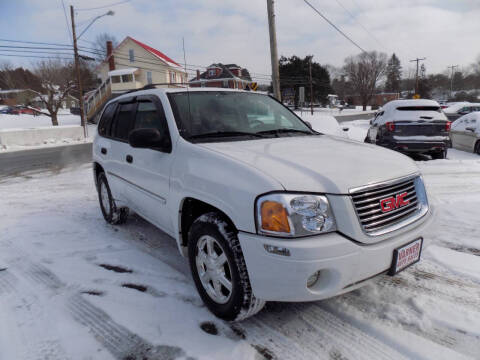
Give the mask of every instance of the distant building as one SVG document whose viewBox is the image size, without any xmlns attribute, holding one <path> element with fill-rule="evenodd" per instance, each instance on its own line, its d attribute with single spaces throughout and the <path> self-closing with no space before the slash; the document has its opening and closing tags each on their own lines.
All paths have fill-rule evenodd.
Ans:
<svg viewBox="0 0 480 360">
<path fill-rule="evenodd" d="M 182 66 L 163 53 L 129 36 L 127 36 L 114 50 L 110 41 L 106 43 L 107 57 L 97 68 L 97 75 L 103 83 L 109 80 L 111 81 L 111 89 L 113 93 L 118 93 L 141 88 L 149 84 L 155 83 L 168 84 L 163 86 L 182 84 L 187 83 L 187 75 Z"/>
<path fill-rule="evenodd" d="M 5 90 L 0 90 L 0 104 L 12 106 L 17 105 L 25 105 L 29 104 L 34 97 L 38 95 L 38 93 L 30 89 L 7 89 Z"/>
<path fill-rule="evenodd" d="M 214 63 L 207 67 L 206 71 L 202 73 L 198 70 L 195 78 L 190 80 L 189 83 L 191 87 L 214 87 L 238 89 L 245 89 L 252 81 L 249 71 L 235 64 L 230 64 Z"/>
</svg>

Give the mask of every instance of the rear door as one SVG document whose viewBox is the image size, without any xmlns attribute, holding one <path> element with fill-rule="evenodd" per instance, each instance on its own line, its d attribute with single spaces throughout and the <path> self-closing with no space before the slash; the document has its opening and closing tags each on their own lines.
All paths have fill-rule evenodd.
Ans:
<svg viewBox="0 0 480 360">
<path fill-rule="evenodd" d="M 439 106 L 402 106 L 396 108 L 395 123 L 395 136 L 416 137 L 420 140 L 429 141 L 437 141 L 441 138 L 449 135 L 446 129 L 446 120 Z"/>
<path fill-rule="evenodd" d="M 464 147 L 469 151 L 474 151 L 474 147 L 477 139 L 477 126 L 478 126 L 476 118 L 471 114 L 472 115 L 468 121 L 466 123 L 464 135 Z"/>
<path fill-rule="evenodd" d="M 464 142 L 465 144 L 464 135 L 466 126 L 466 122 L 468 121 L 469 116 L 467 115 L 455 121 L 452 125 L 451 132 L 450 130 L 450 135 L 452 142 L 452 146 L 459 149 L 464 149 Z"/>
<path fill-rule="evenodd" d="M 128 184 L 127 195 L 131 204 L 136 211 L 148 220 L 156 225 L 168 233 L 173 233 L 173 224 L 167 206 L 169 199 L 169 189 L 170 171 L 173 159 L 173 155 L 171 149 L 165 151 L 150 149 L 135 148 L 128 146 L 127 156 L 130 156 L 131 162 L 128 163 Z M 153 95 L 137 96 L 137 107 L 133 129 L 146 128 L 154 128 L 159 130 L 161 134 L 170 138 L 167 122 L 162 104 L 158 97 Z"/>
</svg>

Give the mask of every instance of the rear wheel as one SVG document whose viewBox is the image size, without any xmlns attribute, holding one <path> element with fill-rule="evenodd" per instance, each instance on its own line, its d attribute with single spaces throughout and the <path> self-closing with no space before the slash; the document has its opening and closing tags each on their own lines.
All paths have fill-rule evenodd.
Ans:
<svg viewBox="0 0 480 360">
<path fill-rule="evenodd" d="M 475 146 L 474 152 L 478 154 L 479 156 L 480 154 L 480 141 L 477 141 L 476 145 Z"/>
<path fill-rule="evenodd" d="M 444 150 L 437 152 L 431 153 L 432 159 L 446 159 L 447 157 L 447 148 L 444 149 Z"/>
<path fill-rule="evenodd" d="M 125 207 L 119 208 L 118 209 L 116 205 L 111 193 L 105 173 L 101 172 L 98 176 L 97 187 L 99 199 L 100 207 L 104 218 L 108 223 L 113 224 L 121 224 L 126 222 L 129 213 L 129 209 Z"/>
<path fill-rule="evenodd" d="M 195 220 L 189 231 L 188 248 L 189 262 L 196 287 L 203 301 L 212 313 L 218 317 L 228 321 L 235 321 L 242 320 L 255 314 L 263 308 L 265 302 L 258 299 L 253 295 L 243 255 L 238 238 L 233 228 L 217 212 L 211 212 L 201 216 Z"/>
</svg>

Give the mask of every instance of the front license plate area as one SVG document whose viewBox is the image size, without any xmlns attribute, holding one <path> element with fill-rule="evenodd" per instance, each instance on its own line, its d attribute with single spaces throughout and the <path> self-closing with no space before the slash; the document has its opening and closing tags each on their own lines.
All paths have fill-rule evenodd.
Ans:
<svg viewBox="0 0 480 360">
<path fill-rule="evenodd" d="M 423 245 L 423 238 L 419 238 L 415 240 L 394 250 L 393 255 L 393 259 L 391 267 L 388 274 L 392 276 L 396 274 L 419 261 Z"/>
</svg>

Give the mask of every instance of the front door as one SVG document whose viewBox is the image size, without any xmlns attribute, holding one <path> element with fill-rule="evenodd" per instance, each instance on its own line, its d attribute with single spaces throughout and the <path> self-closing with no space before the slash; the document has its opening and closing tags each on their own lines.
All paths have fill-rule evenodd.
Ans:
<svg viewBox="0 0 480 360">
<path fill-rule="evenodd" d="M 128 198 L 134 209 L 142 216 L 159 227 L 166 232 L 172 234 L 173 230 L 172 218 L 167 209 L 167 203 L 169 200 L 169 186 L 170 172 L 173 156 L 170 152 L 164 152 L 159 150 L 149 149 L 135 148 L 128 146 L 127 156 L 129 156 L 128 188 L 127 193 Z M 148 128 L 154 128 L 159 130 L 162 135 L 164 134 L 169 137 L 169 131 L 163 107 L 158 97 L 152 95 L 144 96 L 137 96 L 137 109 L 134 122 L 133 129 Z"/>
</svg>

